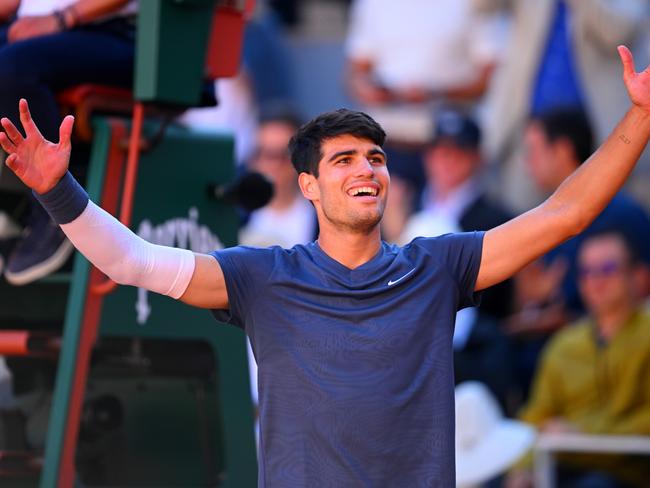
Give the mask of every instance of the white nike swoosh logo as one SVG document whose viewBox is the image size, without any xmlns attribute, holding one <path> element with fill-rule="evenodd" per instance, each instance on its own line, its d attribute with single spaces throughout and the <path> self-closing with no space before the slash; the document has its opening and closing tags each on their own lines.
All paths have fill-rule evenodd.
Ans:
<svg viewBox="0 0 650 488">
<path fill-rule="evenodd" d="M 394 285 L 402 280 L 408 276 L 415 271 L 415 268 L 406 273 L 406 274 L 395 280 L 391 280 L 387 282 L 388 286 L 390 286 Z"/>
</svg>

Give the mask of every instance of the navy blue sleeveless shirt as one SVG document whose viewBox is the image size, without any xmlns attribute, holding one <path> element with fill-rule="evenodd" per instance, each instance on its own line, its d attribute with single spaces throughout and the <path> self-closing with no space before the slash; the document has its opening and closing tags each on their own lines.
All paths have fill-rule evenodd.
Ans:
<svg viewBox="0 0 650 488">
<path fill-rule="evenodd" d="M 452 339 L 455 314 L 459 308 L 477 305 L 478 295 L 473 292 L 480 264 L 483 233 L 475 232 L 416 239 L 402 248 L 384 243 L 374 259 L 352 270 L 326 255 L 315 242 L 290 249 L 236 247 L 213 252 L 224 273 L 230 309 L 212 311 L 217 319 L 246 329 L 258 364 L 260 421 L 259 487 L 455 487 L 454 393 Z"/>
</svg>

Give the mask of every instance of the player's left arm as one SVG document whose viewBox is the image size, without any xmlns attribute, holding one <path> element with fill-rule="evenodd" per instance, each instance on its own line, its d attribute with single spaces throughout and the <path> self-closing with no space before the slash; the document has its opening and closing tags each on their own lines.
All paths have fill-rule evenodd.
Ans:
<svg viewBox="0 0 650 488">
<path fill-rule="evenodd" d="M 484 237 L 481 263 L 475 289 L 480 290 L 507 279 L 528 263 L 544 254 L 559 244 L 583 231 L 607 205 L 622 186 L 631 172 L 650 138 L 650 67 L 639 73 L 635 72 L 632 54 L 625 46 L 619 46 L 619 53 L 622 59 L 624 81 L 633 105 L 599 149 L 584 163 L 541 205 L 506 223 L 487 232 Z"/>
</svg>

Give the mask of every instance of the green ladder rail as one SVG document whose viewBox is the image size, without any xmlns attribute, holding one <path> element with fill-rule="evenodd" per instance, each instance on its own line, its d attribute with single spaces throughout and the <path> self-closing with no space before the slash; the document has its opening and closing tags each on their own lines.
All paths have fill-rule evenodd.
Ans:
<svg viewBox="0 0 650 488">
<path fill-rule="evenodd" d="M 213 349 L 219 365 L 216 384 L 222 419 L 220 427 L 222 452 L 215 453 L 223 467 L 220 487 L 251 487 L 256 485 L 256 459 L 253 426 L 253 409 L 250 398 L 245 339 L 241 332 L 216 323 L 207 311 L 193 309 L 168 298 L 151 294 L 146 297 L 150 313 L 144 325 L 136 310 L 139 290 L 123 286 L 104 298 L 89 292 L 90 284 L 101 277 L 79 254 L 75 259 L 47 440 L 41 487 L 70 487 L 79 482 L 75 476 L 74 455 L 92 348 L 97 336 L 163 338 L 175 340 L 200 339 L 207 341 Z M 169 131 L 159 146 L 142 155 L 137 182 L 133 214 L 133 229 L 188 216 L 196 222 L 204 236 L 210 234 L 226 246 L 236 244 L 237 218 L 232 208 L 210 199 L 204 189 L 207 182 L 226 182 L 232 178 L 232 138 L 197 133 L 176 128 Z M 110 161 L 128 131 L 125 122 L 98 118 L 95 130 L 95 137 L 87 186 L 91 198 L 109 208 L 117 203 L 116 179 L 120 176 L 121 164 Z M 207 486 L 204 473 L 185 473 L 186 486 Z"/>
</svg>

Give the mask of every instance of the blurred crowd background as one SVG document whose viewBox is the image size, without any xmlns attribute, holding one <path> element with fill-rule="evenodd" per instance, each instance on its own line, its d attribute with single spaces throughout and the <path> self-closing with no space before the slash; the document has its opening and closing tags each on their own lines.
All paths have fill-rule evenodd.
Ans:
<svg viewBox="0 0 650 488">
<path fill-rule="evenodd" d="M 314 216 L 299 194 L 285 145 L 299 121 L 341 106 L 353 106 L 374 116 L 387 130 L 391 192 L 382 227 L 384 239 L 404 245 L 416 236 L 489 229 L 536 205 L 556 189 L 607 137 L 629 106 L 616 47 L 623 43 L 633 50 L 639 72 L 646 67 L 650 46 L 648 34 L 650 5 L 641 1 L 473 0 L 392 2 L 388 0 L 274 2 L 257 21 L 273 26 L 278 44 L 263 59 L 273 67 L 255 67 L 252 32 L 245 56 L 239 95 L 257 108 L 258 118 L 241 124 L 241 140 L 250 141 L 250 149 L 239 145 L 242 161 L 276 181 L 277 195 L 267 207 L 252 214 L 242 230 L 242 243 L 289 246 L 315 237 Z M 628 185 L 587 231 L 530 265 L 511 280 L 485 292 L 481 307 L 458 312 L 454 341 L 456 382 L 484 386 L 506 416 L 526 422 L 539 432 L 565 434 L 650 435 L 650 315 L 648 311 L 650 248 L 650 221 L 648 217 L 650 158 L 646 151 Z M 481 423 L 494 404 L 475 398 L 474 402 L 458 398 L 458 484 L 485 482 L 510 464 L 509 472 L 491 484 L 515 487 L 532 486 L 531 457 L 513 460 L 527 449 L 523 431 L 480 453 L 471 449 L 486 448 L 478 432 L 490 430 Z M 647 457 L 579 454 L 560 457 L 559 486 L 647 486 L 649 478 Z M 491 457 L 492 471 L 479 468 L 477 458 Z M 266 100 L 269 86 L 279 90 Z M 473 414 L 467 404 L 484 411 Z M 463 448 L 464 435 L 473 440 Z"/>
<path fill-rule="evenodd" d="M 368 112 L 385 127 L 392 188 L 381 231 L 387 241 L 404 244 L 417 236 L 490 229 L 539 204 L 600 145 L 629 107 L 616 47 L 623 43 L 633 51 L 638 72 L 645 68 L 650 58 L 650 3 L 641 0 L 259 0 L 246 29 L 241 70 L 236 78 L 217 80 L 214 89 L 218 106 L 188 110 L 178 121 L 198 130 L 233 131 L 236 139 L 236 156 L 239 166 L 263 173 L 275 184 L 275 195 L 266 207 L 242 216 L 241 244 L 290 246 L 315 239 L 318 232 L 312 206 L 301 197 L 286 146 L 299 124 L 324 111 L 348 106 Z M 480 382 L 468 390 L 472 401 L 458 401 L 459 458 L 478 447 L 493 458 L 492 466 L 466 483 L 516 487 L 532 486 L 531 461 L 524 454 L 530 444 L 513 433 L 485 450 L 490 425 L 518 418 L 540 432 L 650 436 L 650 190 L 650 152 L 646 151 L 628 184 L 587 231 L 525 268 L 514 278 L 485 292 L 481 307 L 458 312 L 453 345 L 457 383 Z M 108 45 L 103 33 L 91 32 L 97 50 L 83 55 L 100 59 L 104 67 L 84 65 L 84 74 L 67 71 L 66 80 L 31 72 L 16 52 L 21 33 L 9 29 L 0 43 L 0 110 L 15 117 L 18 96 L 29 96 L 37 122 L 43 121 L 46 134 L 56 130 L 57 112 L 52 109 L 52 94 L 70 84 L 97 80 L 129 87 L 133 50 L 132 30 L 114 21 L 105 29 L 118 45 Z M 25 196 L 5 191 L 0 197 L 0 266 L 9 282 L 20 286 L 61 267 L 73 250 Z M 650 486 L 649 460 L 637 456 L 581 454 L 561 458 L 559 486 L 584 487 Z M 117 2 L 121 18 L 127 18 L 135 2 Z M 475 465 L 459 469 L 459 478 L 480 468 Z M 516 445 L 500 462 L 494 454 Z M 25 80 L 35 85 L 33 91 L 25 93 Z"/>
</svg>

